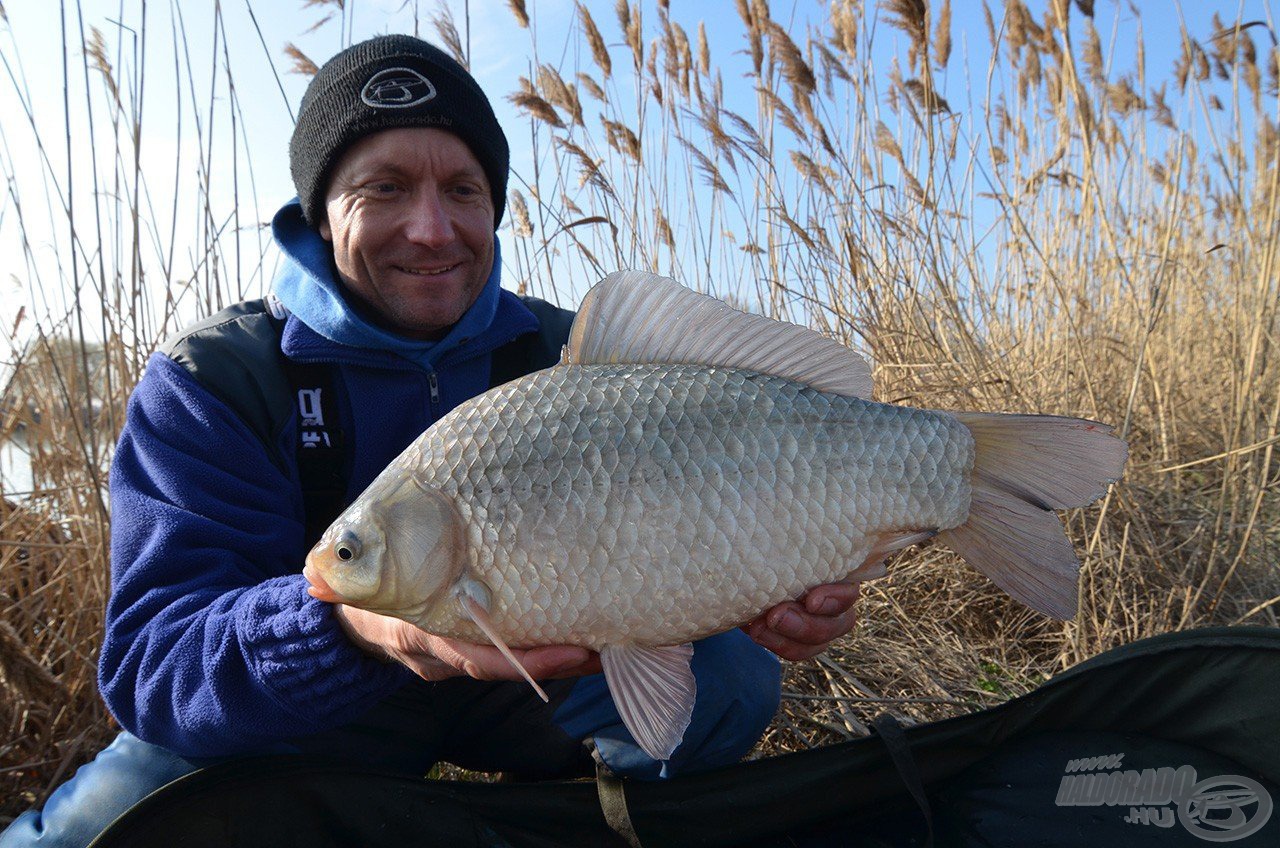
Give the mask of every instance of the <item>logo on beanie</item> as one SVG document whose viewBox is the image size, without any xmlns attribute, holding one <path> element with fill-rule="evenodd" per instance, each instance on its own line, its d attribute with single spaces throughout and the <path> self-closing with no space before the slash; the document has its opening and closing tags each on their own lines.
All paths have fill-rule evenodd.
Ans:
<svg viewBox="0 0 1280 848">
<path fill-rule="evenodd" d="M 370 107 L 379 108 L 406 108 L 415 106 L 433 99 L 437 93 L 435 87 L 425 76 L 410 68 L 397 67 L 383 70 L 373 75 L 368 81 L 361 92 L 361 100 Z"/>
</svg>

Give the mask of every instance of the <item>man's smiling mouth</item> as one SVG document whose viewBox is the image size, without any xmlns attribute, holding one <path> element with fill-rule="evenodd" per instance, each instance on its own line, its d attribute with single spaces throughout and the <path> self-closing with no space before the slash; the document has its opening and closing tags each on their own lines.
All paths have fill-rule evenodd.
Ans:
<svg viewBox="0 0 1280 848">
<path fill-rule="evenodd" d="M 420 268 L 396 265 L 397 270 L 415 276 L 438 276 L 449 272 L 461 266 L 461 263 L 454 263 L 454 264 L 432 268 Z"/>
</svg>

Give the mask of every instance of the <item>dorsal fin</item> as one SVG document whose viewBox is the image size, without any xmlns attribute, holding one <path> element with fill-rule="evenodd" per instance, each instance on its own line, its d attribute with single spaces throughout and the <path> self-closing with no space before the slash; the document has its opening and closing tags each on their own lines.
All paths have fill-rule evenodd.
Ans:
<svg viewBox="0 0 1280 848">
<path fill-rule="evenodd" d="M 588 292 L 575 318 L 564 360 L 577 364 L 693 364 L 750 370 L 790 379 L 822 391 L 853 397 L 870 398 L 872 387 L 870 365 L 854 351 L 808 328 L 740 311 L 719 300 L 688 289 L 672 279 L 641 271 L 624 271 L 612 273 Z"/>
</svg>

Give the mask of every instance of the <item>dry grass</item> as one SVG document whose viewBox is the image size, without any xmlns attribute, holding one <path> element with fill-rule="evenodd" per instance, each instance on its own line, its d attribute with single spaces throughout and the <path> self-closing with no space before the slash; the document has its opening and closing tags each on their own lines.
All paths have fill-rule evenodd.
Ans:
<svg viewBox="0 0 1280 848">
<path fill-rule="evenodd" d="M 939 547 L 906 552 L 883 580 L 865 586 L 858 629 L 821 659 L 789 668 L 785 708 L 759 750 L 789 750 L 859 735 L 880 710 L 924 721 L 996 703 L 1101 650 L 1160 632 L 1209 624 L 1275 624 L 1280 591 L 1276 445 L 1280 412 L 1276 353 L 1280 228 L 1280 133 L 1276 126 L 1277 51 L 1270 22 L 1188 19 L 1180 58 L 1172 69 L 1109 68 L 1109 55 L 1142 55 L 1141 33 L 1108 54 L 1114 34 L 1095 29 L 1092 2 L 1056 0 L 1038 14 L 1017 0 L 987 5 L 992 65 L 972 78 L 950 68 L 952 12 L 948 2 L 830 0 L 807 29 L 773 18 L 766 2 L 737 0 L 739 33 L 728 20 L 682 26 L 666 9 L 619 0 L 608 21 L 579 3 L 571 47 L 545 63 L 535 50 L 515 102 L 529 113 L 537 160 L 511 203 L 515 249 L 507 255 L 513 286 L 565 300 L 618 266 L 656 269 L 763 312 L 809 324 L 872 355 L 880 400 L 949 409 L 1017 410 L 1082 415 L 1117 424 L 1133 446 L 1127 477 L 1102 503 L 1064 516 L 1083 562 L 1080 615 L 1063 624 L 1029 613 Z M 42 795 L 111 733 L 94 693 L 93 664 L 106 587 L 104 483 L 110 443 L 146 352 L 172 321 L 173 302 L 150 303 L 134 258 L 153 243 L 138 233 L 170 226 L 140 201 L 130 137 L 137 84 L 112 80 L 96 103 L 123 126 L 113 191 L 100 191 L 100 221 L 74 220 L 82 239 L 60 253 L 63 279 L 87 280 L 109 308 L 95 333 L 84 332 L 85 313 L 72 308 L 59 334 L 108 339 L 100 356 L 79 342 L 14 346 L 15 376 L 4 394 L 2 437 L 22 428 L 34 462 L 35 495 L 5 494 L 0 545 L 0 822 Z M 222 273 L 242 230 L 208 207 L 200 209 L 196 270 L 179 290 L 211 310 L 246 289 Z M 887 25 L 899 28 L 900 56 L 869 40 Z M 512 2 L 516 22 L 537 32 L 537 8 Z M 105 79 L 112 47 L 84 38 Z M 106 238 L 120 249 L 97 252 L 83 245 Z"/>
<path fill-rule="evenodd" d="M 0 437 L 29 449 L 32 463 L 43 471 L 37 489 L 0 500 L 0 798 L 5 798 L 0 813 L 13 814 L 43 797 L 79 763 L 97 751 L 110 738 L 109 718 L 97 691 L 94 673 L 107 589 L 106 548 L 108 536 L 105 505 L 101 499 L 104 444 L 91 444 L 92 434 L 105 432 L 104 421 L 88 420 L 74 413 L 87 388 L 84 373 L 101 378 L 101 351 L 79 351 L 71 345 L 36 344 L 15 370 L 15 377 L 5 388 Z"/>
<path fill-rule="evenodd" d="M 998 702 L 1106 648 L 1165 631 L 1211 624 L 1275 624 L 1279 586 L 1275 448 L 1280 407 L 1275 360 L 1280 212 L 1280 154 L 1271 22 L 1187 21 L 1181 58 L 1158 79 L 1140 64 L 1113 71 L 1101 46 L 1120 38 L 1111 55 L 1144 55 L 1142 34 L 1098 32 L 1091 3 L 1051 2 L 1040 15 L 1016 0 L 989 15 L 992 63 L 969 91 L 950 72 L 952 11 L 948 2 L 831 2 L 806 31 L 771 17 L 767 4 L 739 0 L 740 38 L 715 47 L 743 55 L 742 67 L 717 68 L 702 25 L 696 52 L 662 5 L 642 12 L 620 2 L 614 29 L 578 8 L 582 63 L 560 68 L 560 78 L 599 81 L 597 121 L 580 126 L 530 108 L 534 136 L 544 142 L 517 255 L 528 286 L 538 286 L 556 255 L 561 278 L 590 280 L 619 265 L 656 269 L 760 311 L 810 324 L 872 355 L 880 400 L 939 408 L 1077 414 L 1117 424 L 1133 447 L 1127 477 L 1103 503 L 1064 516 L 1083 562 L 1079 617 L 1055 624 L 1014 603 L 936 546 L 901 556 L 886 579 L 865 587 L 858 630 L 820 660 L 790 667 L 784 709 L 760 750 L 788 750 L 859 734 L 885 708 L 908 720 L 932 719 Z M 906 37 L 896 61 L 869 40 L 874 16 Z M 607 221 L 612 226 L 565 230 L 573 220 Z M 613 45 L 603 62 L 594 45 Z M 733 39 L 719 20 L 718 38 Z"/>
</svg>

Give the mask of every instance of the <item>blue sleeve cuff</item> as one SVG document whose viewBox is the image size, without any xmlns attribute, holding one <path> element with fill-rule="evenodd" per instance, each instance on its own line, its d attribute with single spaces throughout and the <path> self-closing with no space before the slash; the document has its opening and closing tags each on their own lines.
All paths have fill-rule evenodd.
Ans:
<svg viewBox="0 0 1280 848">
<path fill-rule="evenodd" d="M 364 653 L 349 640 L 334 615 L 332 606 L 307 595 L 305 578 L 300 574 L 271 579 L 246 596 L 237 613 L 237 628 L 252 671 L 283 708 L 320 728 L 332 727 L 354 717 L 408 681 L 412 673 L 402 665 L 385 663 Z"/>
</svg>

